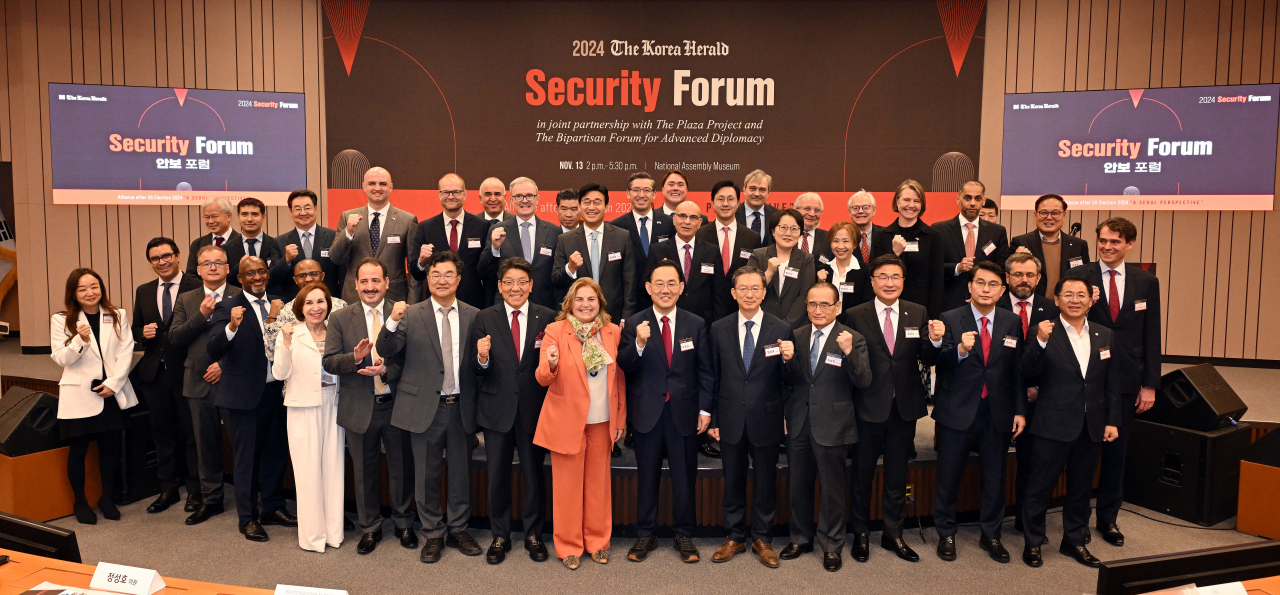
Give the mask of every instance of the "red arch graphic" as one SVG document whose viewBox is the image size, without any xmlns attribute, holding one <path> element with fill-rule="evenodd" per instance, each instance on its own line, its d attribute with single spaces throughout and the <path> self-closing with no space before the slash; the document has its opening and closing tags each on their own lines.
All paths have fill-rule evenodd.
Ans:
<svg viewBox="0 0 1280 595">
<path fill-rule="evenodd" d="M 148 111 L 155 105 L 164 101 L 176 99 L 176 97 L 168 97 L 157 101 L 150 105 L 143 112 L 139 119 L 137 127 L 140 128 L 143 119 Z M 224 131 L 226 130 L 225 123 L 216 109 L 213 108 L 204 102 L 192 97 L 191 99 L 198 102 L 207 107 L 217 115 Z"/>
<path fill-rule="evenodd" d="M 1178 123 L 1181 132 L 1183 128 L 1180 118 L 1172 108 L 1166 104 L 1157 100 L 1143 97 L 1141 101 L 1153 101 L 1163 106 L 1173 114 Z M 1122 99 L 1106 106 L 1099 111 L 1091 121 L 1088 131 L 1091 133 L 1092 127 L 1098 117 L 1109 108 L 1119 103 L 1127 101 L 1129 99 Z"/>
<path fill-rule="evenodd" d="M 454 171 L 457 172 L 457 141 L 456 128 L 449 104 L 442 90 L 432 74 L 415 58 L 407 52 L 400 48 L 388 42 L 379 39 L 366 36 L 362 36 L 362 39 L 366 39 L 384 44 L 402 53 L 411 60 L 423 70 L 431 80 L 437 89 L 445 105 L 450 119 L 451 129 L 453 137 Z"/>
</svg>

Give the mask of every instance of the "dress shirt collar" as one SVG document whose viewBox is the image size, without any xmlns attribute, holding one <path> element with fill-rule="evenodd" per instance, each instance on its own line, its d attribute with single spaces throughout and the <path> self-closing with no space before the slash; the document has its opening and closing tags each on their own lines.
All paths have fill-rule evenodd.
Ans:
<svg viewBox="0 0 1280 595">
<path fill-rule="evenodd" d="M 686 241 L 680 238 L 678 234 L 673 237 L 672 241 L 674 241 L 677 249 L 677 253 L 680 258 L 683 259 L 684 253 L 684 246 L 691 246 L 692 251 L 696 251 L 696 237 Z"/>
<path fill-rule="evenodd" d="M 375 209 L 372 205 L 368 205 L 369 218 L 368 223 L 372 223 L 372 215 L 378 212 L 380 225 L 386 222 L 388 217 L 390 206 L 389 201 L 385 206 L 380 209 Z"/>
<path fill-rule="evenodd" d="M 749 320 L 755 323 L 753 326 L 755 330 L 759 331 L 763 317 L 763 309 L 758 309 L 755 315 L 749 319 L 745 317 L 739 308 L 738 315 L 738 327 L 742 328 L 745 322 Z"/>
<path fill-rule="evenodd" d="M 372 306 L 362 301 L 360 302 L 364 310 L 364 314 L 366 317 L 371 314 L 372 310 L 377 309 L 380 315 L 386 314 L 383 310 L 383 305 L 385 304 L 385 300 L 383 300 Z"/>
<path fill-rule="evenodd" d="M 730 231 L 730 238 L 734 238 L 736 235 L 737 222 L 735 217 L 729 224 L 721 223 L 717 218 L 716 223 L 716 234 L 719 238 L 723 239 L 723 229 L 727 227 Z"/>
<path fill-rule="evenodd" d="M 981 330 L 981 318 L 987 318 L 989 332 L 994 323 L 996 314 L 994 307 L 990 313 L 983 315 L 971 302 L 970 305 L 971 311 L 974 317 L 976 327 Z"/>
<path fill-rule="evenodd" d="M 522 317 L 518 320 L 522 321 L 527 319 L 529 308 L 529 303 L 528 299 L 520 308 L 514 308 L 504 300 L 504 304 L 506 312 L 507 319 L 511 319 L 513 311 L 520 311 Z"/>
<path fill-rule="evenodd" d="M 1069 338 L 1078 339 L 1083 338 L 1087 339 L 1089 332 L 1089 323 L 1087 318 L 1084 319 L 1084 323 L 1079 333 L 1077 333 L 1074 326 L 1064 318 L 1066 317 L 1060 315 L 1060 324 L 1066 329 L 1069 334 Z"/>
<path fill-rule="evenodd" d="M 503 219 L 503 214 L 501 213 L 496 217 L 488 215 L 488 212 L 483 212 L 482 214 L 484 219 L 486 222 L 495 220 L 501 222 Z"/>
<path fill-rule="evenodd" d="M 456 297 L 451 300 L 448 304 L 443 304 L 439 302 L 435 296 L 432 296 L 431 301 L 433 305 L 433 310 L 437 312 L 442 308 L 446 308 L 453 307 L 456 311 L 457 302 Z"/>
<path fill-rule="evenodd" d="M 884 311 L 891 307 L 896 314 L 902 313 L 899 307 L 900 300 L 895 300 L 892 304 L 886 305 L 878 298 L 874 298 L 875 306 L 878 318 L 883 319 Z"/>
<path fill-rule="evenodd" d="M 206 286 L 204 286 L 204 290 L 207 295 L 215 295 L 217 300 L 221 300 L 225 295 L 225 290 L 227 286 L 226 281 L 215 290 L 211 290 Z"/>
<path fill-rule="evenodd" d="M 460 211 L 457 217 L 450 217 L 447 213 L 442 211 L 442 215 L 444 222 L 445 228 L 448 229 L 450 221 L 457 221 L 460 230 L 464 222 L 465 211 Z"/>
<path fill-rule="evenodd" d="M 822 332 L 822 340 L 824 343 L 831 335 L 831 330 L 837 321 L 833 320 L 824 327 L 819 327 L 815 324 L 811 324 L 811 338 L 816 335 L 817 332 Z"/>
<path fill-rule="evenodd" d="M 1115 270 L 1117 277 L 1123 278 L 1125 273 L 1123 261 L 1118 267 L 1112 268 L 1100 259 L 1099 262 L 1101 273 L 1104 283 L 1109 281 L 1109 271 Z"/>
<path fill-rule="evenodd" d="M 586 235 L 589 237 L 590 233 L 598 231 L 603 232 L 604 228 L 604 222 L 605 221 L 601 220 L 594 229 L 584 221 L 580 225 Z"/>
<path fill-rule="evenodd" d="M 1063 232 L 1059 229 L 1056 239 L 1051 240 L 1046 237 L 1043 233 L 1037 230 L 1040 240 L 1045 243 L 1058 243 L 1062 241 Z"/>
<path fill-rule="evenodd" d="M 251 236 L 242 231 L 241 233 L 242 241 L 255 240 L 261 240 L 261 237 L 264 235 L 261 229 L 256 234 Z"/>
<path fill-rule="evenodd" d="M 578 228 L 576 227 L 571 228 L 561 225 L 560 227 L 562 231 L 562 233 L 568 233 L 573 231 Z"/>
<path fill-rule="evenodd" d="M 754 213 L 759 213 L 761 216 L 762 227 L 767 225 L 766 209 L 767 205 L 762 205 L 761 209 L 754 209 L 744 202 L 744 218 L 749 226 L 751 222 L 751 219 Z"/>
<path fill-rule="evenodd" d="M 517 224 L 517 228 L 518 230 L 523 223 L 532 223 L 536 229 L 537 215 L 532 215 L 527 219 L 522 218 L 517 215 L 515 217 Z"/>
<path fill-rule="evenodd" d="M 318 224 L 313 224 L 309 229 L 296 228 L 299 238 L 304 238 L 306 233 L 310 233 L 312 238 L 316 237 L 315 236 L 315 231 Z"/>
<path fill-rule="evenodd" d="M 976 218 L 972 220 L 967 220 L 964 216 L 962 212 L 957 218 L 963 230 L 966 224 L 970 224 L 974 225 L 974 229 L 976 232 L 979 226 L 980 218 Z"/>
<path fill-rule="evenodd" d="M 658 311 L 657 307 L 655 305 L 652 309 L 656 321 L 658 322 L 659 326 L 656 330 L 660 333 L 661 331 L 661 320 L 663 316 L 668 317 L 668 322 L 671 326 L 674 332 L 678 308 L 673 308 L 670 313 L 665 315 Z"/>
</svg>

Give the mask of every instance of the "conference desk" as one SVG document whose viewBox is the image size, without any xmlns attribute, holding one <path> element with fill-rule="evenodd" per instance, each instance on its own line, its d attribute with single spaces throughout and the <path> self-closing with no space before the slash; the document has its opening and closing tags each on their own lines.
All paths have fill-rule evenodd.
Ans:
<svg viewBox="0 0 1280 595">
<path fill-rule="evenodd" d="M 1274 576 L 1272 577 L 1243 581 L 1242 584 L 1249 595 L 1280 595 L 1280 576 Z"/>
<path fill-rule="evenodd" d="M 17 595 L 44 582 L 70 587 L 89 588 L 96 566 L 67 562 L 8 550 L 0 548 L 0 555 L 9 555 L 10 562 L 0 567 L 0 595 Z M 163 577 L 166 587 L 156 593 L 160 595 L 272 595 L 272 590 L 226 585 L 168 577 Z"/>
</svg>

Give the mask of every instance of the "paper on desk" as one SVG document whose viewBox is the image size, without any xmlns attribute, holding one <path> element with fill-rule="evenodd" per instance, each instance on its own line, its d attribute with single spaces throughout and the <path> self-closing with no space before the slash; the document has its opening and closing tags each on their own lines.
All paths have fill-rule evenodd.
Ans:
<svg viewBox="0 0 1280 595">
<path fill-rule="evenodd" d="M 1149 593 L 1148 595 L 1247 595 L 1247 591 L 1240 582 L 1222 584 L 1202 587 L 1197 587 L 1193 584 L 1161 590 L 1156 592 Z"/>
<path fill-rule="evenodd" d="M 62 586 L 47 582 L 44 582 L 22 593 L 21 595 L 119 595 L 115 593 L 72 587 Z"/>
</svg>

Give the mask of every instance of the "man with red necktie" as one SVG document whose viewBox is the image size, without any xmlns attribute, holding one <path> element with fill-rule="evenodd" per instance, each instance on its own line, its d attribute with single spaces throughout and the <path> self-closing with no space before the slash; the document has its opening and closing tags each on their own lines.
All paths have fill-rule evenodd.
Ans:
<svg viewBox="0 0 1280 595">
<path fill-rule="evenodd" d="M 456 174 L 450 173 L 442 177 L 438 183 L 438 190 L 442 213 L 419 224 L 408 253 L 416 261 L 410 265 L 409 270 L 413 277 L 421 281 L 426 278 L 425 263 L 432 254 L 446 249 L 456 252 L 463 262 L 462 275 L 456 297 L 463 302 L 478 308 L 484 307 L 484 295 L 483 278 L 478 271 L 478 265 L 482 252 L 488 249 L 489 235 L 489 226 L 481 217 L 465 212 L 463 208 L 467 193 L 463 179 Z"/>
</svg>

